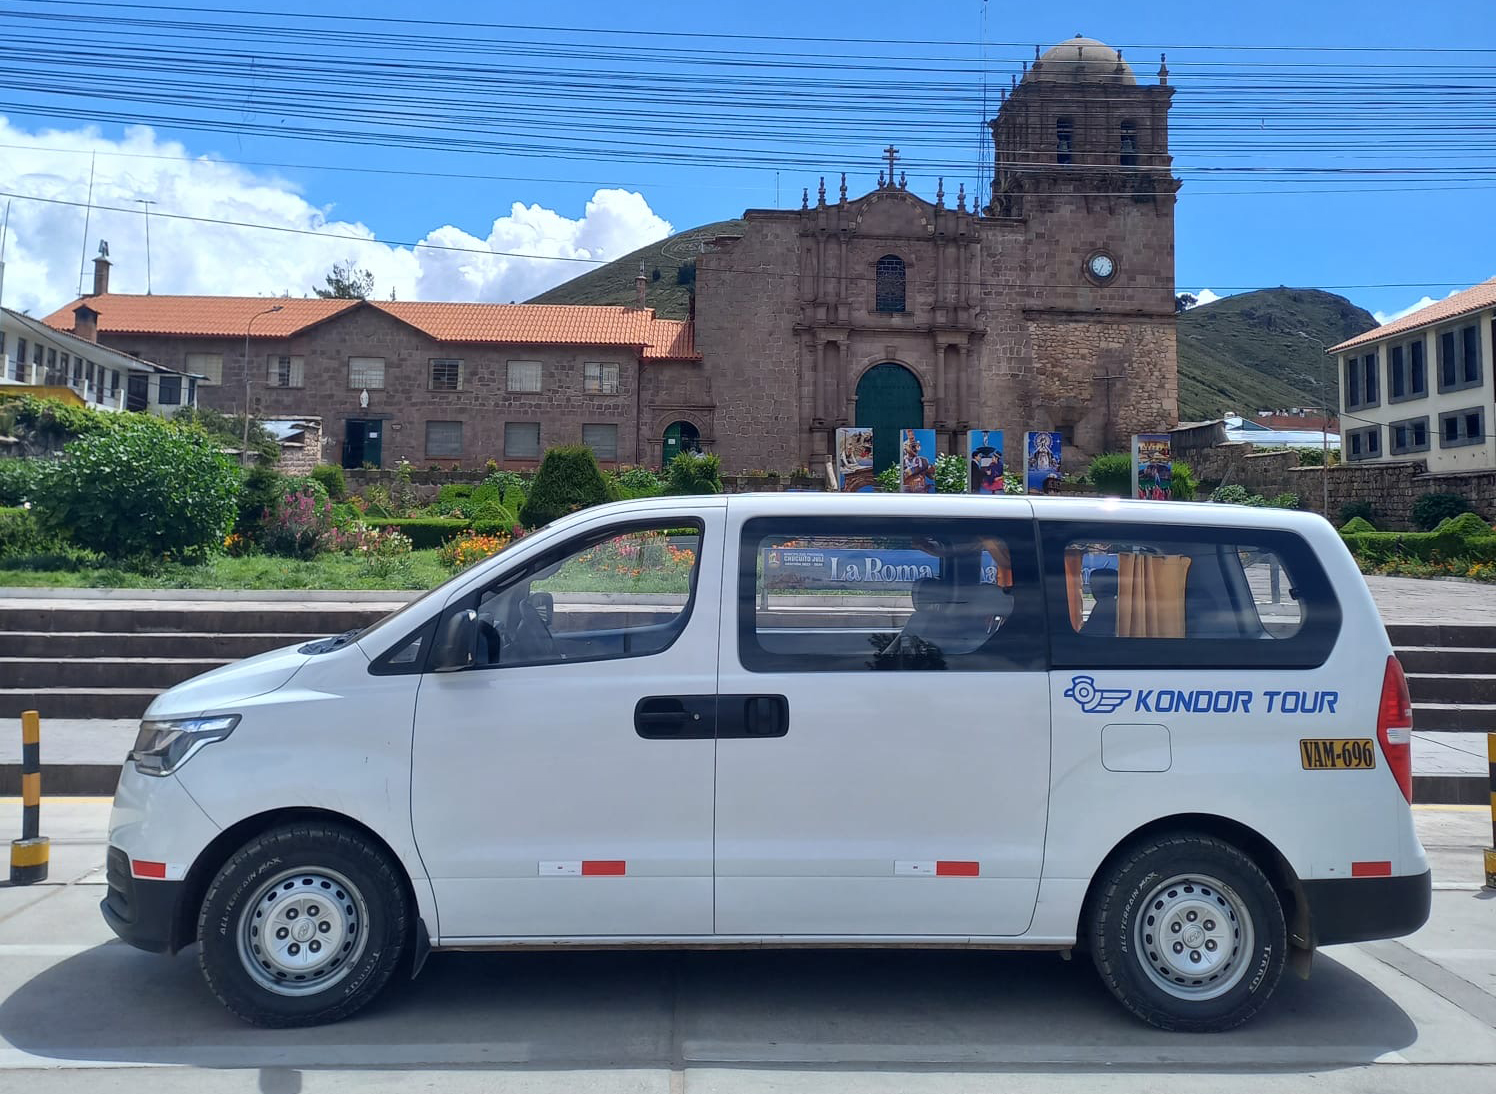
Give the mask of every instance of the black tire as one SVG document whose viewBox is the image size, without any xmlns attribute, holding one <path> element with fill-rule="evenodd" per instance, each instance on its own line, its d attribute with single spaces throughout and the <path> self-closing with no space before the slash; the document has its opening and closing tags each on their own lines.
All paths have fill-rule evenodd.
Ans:
<svg viewBox="0 0 1496 1094">
<path fill-rule="evenodd" d="M 1187 1032 L 1213 1032 L 1237 1027 L 1254 1016 L 1266 1003 L 1282 977 L 1288 944 L 1283 908 L 1275 890 L 1260 868 L 1238 848 L 1215 838 L 1198 835 L 1177 835 L 1148 840 L 1124 852 L 1100 880 L 1087 925 L 1092 958 L 1103 981 L 1123 1006 L 1146 1023 L 1160 1029 Z"/>
<path fill-rule="evenodd" d="M 322 1024 L 346 1018 L 375 999 L 399 967 L 410 936 L 411 915 L 398 866 L 369 838 L 336 824 L 313 822 L 276 827 L 250 840 L 227 861 L 209 885 L 199 915 L 200 966 L 211 990 L 232 1013 L 255 1026 L 281 1028 Z M 270 943 L 273 933 L 289 941 Z"/>
</svg>

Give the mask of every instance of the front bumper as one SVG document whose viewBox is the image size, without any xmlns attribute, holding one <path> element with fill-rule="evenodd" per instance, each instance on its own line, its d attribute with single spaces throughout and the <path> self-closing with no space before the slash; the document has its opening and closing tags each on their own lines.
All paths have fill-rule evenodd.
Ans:
<svg viewBox="0 0 1496 1094">
<path fill-rule="evenodd" d="M 157 953 L 175 953 L 191 940 L 183 937 L 180 921 L 181 905 L 186 886 L 184 881 L 146 880 L 133 878 L 125 852 L 115 847 L 109 847 L 106 865 L 107 892 L 99 907 L 107 924 L 122 940 L 140 949 Z"/>
<path fill-rule="evenodd" d="M 1427 921 L 1431 904 L 1431 870 L 1418 875 L 1310 880 L 1301 883 L 1309 909 L 1313 942 L 1317 946 L 1399 937 L 1417 931 Z"/>
</svg>

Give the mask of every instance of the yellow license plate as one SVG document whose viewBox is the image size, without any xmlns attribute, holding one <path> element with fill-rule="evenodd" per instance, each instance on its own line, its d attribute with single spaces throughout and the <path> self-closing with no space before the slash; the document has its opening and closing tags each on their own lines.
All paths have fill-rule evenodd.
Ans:
<svg viewBox="0 0 1496 1094">
<path fill-rule="evenodd" d="M 1371 739 L 1301 739 L 1300 746 L 1302 767 L 1306 770 L 1359 770 L 1376 768 L 1376 745 Z"/>
</svg>

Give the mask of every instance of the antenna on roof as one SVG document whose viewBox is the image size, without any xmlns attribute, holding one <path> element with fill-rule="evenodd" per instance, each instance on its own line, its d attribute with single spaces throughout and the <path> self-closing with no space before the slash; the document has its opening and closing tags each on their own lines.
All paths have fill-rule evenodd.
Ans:
<svg viewBox="0 0 1496 1094">
<path fill-rule="evenodd" d="M 81 298 L 84 294 L 84 282 L 86 263 L 86 252 L 95 175 L 96 159 L 96 152 L 91 154 L 90 178 L 86 204 L 85 218 L 80 259 L 80 273 L 78 287 L 78 294 Z"/>
<path fill-rule="evenodd" d="M 0 221 L 0 305 L 3 305 L 4 272 L 5 268 L 4 258 L 8 232 L 8 224 L 11 202 L 7 199 L 3 221 Z"/>
</svg>

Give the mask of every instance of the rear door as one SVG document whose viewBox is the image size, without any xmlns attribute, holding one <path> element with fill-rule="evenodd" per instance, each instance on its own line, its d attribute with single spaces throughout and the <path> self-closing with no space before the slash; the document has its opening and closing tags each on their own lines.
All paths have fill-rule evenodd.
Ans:
<svg viewBox="0 0 1496 1094">
<path fill-rule="evenodd" d="M 729 509 L 729 564 L 724 577 L 716 816 L 716 930 L 719 935 L 831 936 L 1014 936 L 1025 931 L 1033 913 L 1041 865 L 1049 771 L 1049 712 L 1042 599 L 1028 503 L 995 504 L 990 520 L 888 515 L 888 505 L 837 507 L 863 516 L 791 516 L 763 502 L 734 498 Z"/>
</svg>

